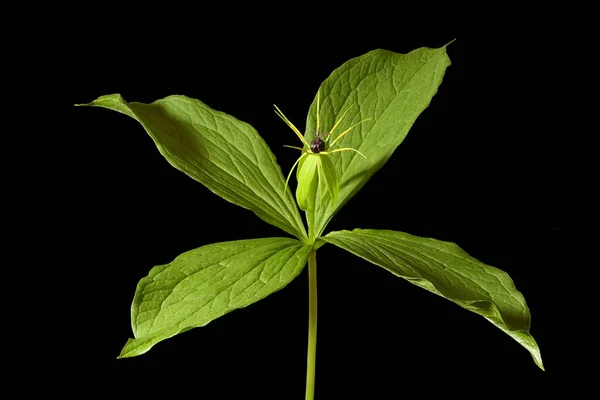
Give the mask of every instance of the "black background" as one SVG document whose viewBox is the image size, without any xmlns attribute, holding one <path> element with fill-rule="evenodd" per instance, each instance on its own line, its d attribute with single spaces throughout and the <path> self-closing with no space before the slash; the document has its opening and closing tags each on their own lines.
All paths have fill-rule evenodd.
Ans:
<svg viewBox="0 0 600 400">
<path fill-rule="evenodd" d="M 150 102 L 172 94 L 189 95 L 253 125 L 268 143 L 286 173 L 299 154 L 281 145 L 296 144 L 297 138 L 273 113 L 273 102 L 302 130 L 309 106 L 321 82 L 344 61 L 378 47 L 404 53 L 419 47 L 439 47 L 456 38 L 447 50 L 452 61 L 439 91 L 387 164 L 369 182 L 334 218 L 326 231 L 359 227 L 395 230 L 455 242 L 474 257 L 508 272 L 527 300 L 532 314 L 532 333 L 539 343 L 548 372 L 539 371 L 526 350 L 484 319 L 404 281 L 331 245 L 318 250 L 319 316 L 316 398 L 411 398 L 406 392 L 459 394 L 464 398 L 480 398 L 482 388 L 498 392 L 538 393 L 565 376 L 567 348 L 561 344 L 557 315 L 565 316 L 555 297 L 556 273 L 566 264 L 569 217 L 563 195 L 568 182 L 554 156 L 559 146 L 557 132 L 536 130 L 536 112 L 530 107 L 544 79 L 521 74 L 535 67 L 498 56 L 509 50 L 519 53 L 527 43 L 485 37 L 489 44 L 483 48 L 480 35 L 453 26 L 421 35 L 389 18 L 358 31 L 320 22 L 320 30 L 281 19 L 272 25 L 246 20 L 219 19 L 220 23 L 158 29 L 159 21 L 135 23 L 112 15 L 88 25 L 84 18 L 78 26 L 80 41 L 72 43 L 68 95 L 70 103 L 86 103 L 103 94 L 121 93 L 127 101 Z M 102 108 L 69 108 L 70 131 L 64 147 L 75 148 L 63 169 L 72 191 L 64 203 L 78 251 L 64 271 L 68 280 L 61 294 L 68 347 L 62 353 L 95 391 L 188 394 L 202 398 L 302 399 L 304 394 L 307 317 L 307 270 L 284 289 L 260 302 L 161 343 L 142 356 L 120 360 L 115 359 L 131 333 L 129 309 L 137 282 L 155 265 L 167 263 L 182 252 L 213 242 L 286 235 L 246 210 L 225 201 L 166 163 L 140 125 L 129 117 Z"/>
</svg>

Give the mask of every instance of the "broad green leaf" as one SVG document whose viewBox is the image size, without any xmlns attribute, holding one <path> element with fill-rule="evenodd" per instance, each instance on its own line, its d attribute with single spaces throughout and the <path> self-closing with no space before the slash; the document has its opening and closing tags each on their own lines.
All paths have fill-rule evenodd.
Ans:
<svg viewBox="0 0 600 400">
<path fill-rule="evenodd" d="M 406 233 L 388 230 L 356 229 L 352 231 L 339 231 L 331 232 L 322 239 L 386 269 L 392 273 L 420 287 L 454 302 L 464 308 L 481 315 L 510 336 L 528 350 L 539 367 L 544 369 L 539 348 L 530 333 L 530 313 L 523 296 L 516 288 L 510 276 L 502 270 L 487 265 L 473 258 L 453 243 L 413 236 Z"/>
<path fill-rule="evenodd" d="M 118 93 L 101 97 L 86 105 L 102 107 L 123 113 L 140 122 L 157 146 L 160 152 L 170 164 L 204 185 L 213 192 L 227 200 L 242 207 L 249 209 L 265 221 L 301 239 L 306 237 L 303 222 L 291 193 L 284 190 L 285 180 L 274 156 L 267 145 L 252 126 L 224 113 L 212 109 L 198 100 L 182 96 L 172 96 L 147 104 L 133 102 L 128 104 Z M 116 142 L 119 138 L 110 138 Z"/>
<path fill-rule="evenodd" d="M 157 343 L 193 328 L 203 326 L 215 319 L 235 309 L 245 307 L 283 288 L 301 272 L 307 261 L 311 246 L 303 244 L 297 240 L 288 238 L 263 238 L 219 243 L 208 245 L 182 254 L 170 263 L 154 267 L 147 276 L 138 283 L 131 311 L 132 326 L 135 339 L 129 339 L 118 358 L 137 356 L 146 352 Z"/>
<path fill-rule="evenodd" d="M 366 158 L 354 151 L 343 151 L 330 154 L 341 181 L 337 202 L 326 202 L 317 204 L 314 212 L 315 232 L 320 234 L 334 214 L 361 189 L 373 174 L 382 167 L 402 141 L 420 113 L 427 107 L 442 81 L 446 68 L 451 64 L 445 46 L 437 49 L 421 48 L 404 55 L 384 50 L 375 50 L 348 61 L 334 71 L 321 85 L 308 113 L 306 140 L 310 139 L 309 131 L 316 132 L 318 100 L 320 96 L 320 132 L 328 132 L 336 125 L 331 141 L 352 127 L 330 150 L 349 148 L 360 151 Z"/>
</svg>

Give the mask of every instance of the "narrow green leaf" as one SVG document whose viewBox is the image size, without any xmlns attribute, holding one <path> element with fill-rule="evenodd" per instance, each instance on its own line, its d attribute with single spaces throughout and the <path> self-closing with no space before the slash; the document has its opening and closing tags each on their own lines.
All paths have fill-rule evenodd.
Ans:
<svg viewBox="0 0 600 400">
<path fill-rule="evenodd" d="M 86 105 L 102 107 L 123 113 L 139 121 L 152 138 L 163 156 L 173 166 L 204 185 L 213 192 L 227 200 L 242 207 L 249 209 L 265 221 L 301 239 L 307 237 L 301 217 L 290 191 L 284 191 L 285 181 L 281 169 L 268 146 L 252 126 L 224 113 L 212 109 L 200 101 L 183 96 L 172 96 L 147 104 L 133 102 L 128 104 L 118 93 L 101 97 Z M 111 138 L 117 142 L 119 138 Z"/>
<path fill-rule="evenodd" d="M 339 231 L 331 232 L 322 239 L 386 269 L 392 273 L 420 287 L 454 302 L 464 308 L 482 316 L 513 338 L 530 352 L 535 362 L 540 368 L 544 369 L 539 348 L 530 333 L 530 313 L 523 296 L 516 288 L 510 276 L 502 270 L 486 265 L 470 256 L 455 244 L 432 239 L 413 236 L 406 233 L 384 230 L 356 229 L 352 231 Z"/>
<path fill-rule="evenodd" d="M 129 339 L 118 358 L 137 356 L 146 352 L 157 343 L 193 328 L 203 326 L 215 319 L 235 309 L 245 307 L 283 288 L 301 272 L 306 263 L 311 247 L 294 239 L 284 238 L 265 238 L 212 244 L 181 254 L 171 263 L 154 267 L 147 276 L 138 283 L 131 311 L 132 326 L 135 339 Z"/>
<path fill-rule="evenodd" d="M 316 205 L 314 217 L 316 224 L 315 232 L 320 234 L 334 214 L 361 189 L 374 173 L 382 167 L 402 141 L 420 113 L 427 107 L 442 81 L 446 69 L 450 62 L 445 46 L 437 49 L 421 48 L 404 55 L 384 50 L 375 50 L 348 61 L 334 71 L 321 85 L 310 108 L 307 120 L 307 131 L 315 131 L 317 118 L 317 99 L 320 95 L 320 130 L 327 133 L 341 119 L 332 136 L 333 141 L 342 133 L 354 125 L 329 151 L 341 148 L 348 148 L 360 151 L 366 158 L 354 151 L 344 151 L 331 154 L 341 183 L 337 202 L 328 202 Z M 308 133 L 304 136 L 309 139 Z"/>
</svg>

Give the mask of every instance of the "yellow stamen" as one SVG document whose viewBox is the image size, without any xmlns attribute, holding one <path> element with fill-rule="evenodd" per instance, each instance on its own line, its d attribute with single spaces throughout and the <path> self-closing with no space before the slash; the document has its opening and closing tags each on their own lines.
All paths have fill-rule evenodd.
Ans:
<svg viewBox="0 0 600 400">
<path fill-rule="evenodd" d="M 363 120 L 362 120 L 353 125 L 345 131 L 338 136 L 330 145 L 331 146 L 335 145 L 335 143 L 348 133 L 350 130 L 359 124 L 366 121 L 370 120 L 372 118 L 368 118 Z"/>
<path fill-rule="evenodd" d="M 285 147 L 299 150 L 306 153 L 310 153 L 307 149 L 298 147 L 297 146 L 283 145 L 283 147 Z"/>
<path fill-rule="evenodd" d="M 304 144 L 308 147 L 310 147 L 310 146 L 306 141 L 300 132 L 289 120 L 281 111 L 276 105 L 274 105 L 276 114 L 292 129 Z"/>
<path fill-rule="evenodd" d="M 344 151 L 352 151 L 356 152 L 366 159 L 367 159 L 365 155 L 364 157 L 364 154 L 357 150 L 352 148 L 339 148 L 341 149 L 337 149 L 327 152 L 322 152 L 319 154 L 326 154 L 339 152 Z"/>
<path fill-rule="evenodd" d="M 320 115 L 320 94 L 318 91 L 317 96 L 317 109 L 316 126 L 316 130 L 317 134 L 319 134 L 320 120 L 319 113 Z"/>
<path fill-rule="evenodd" d="M 342 115 L 338 121 L 336 122 L 327 136 L 328 139 L 331 135 L 332 135 L 339 124 L 341 122 L 348 112 L 356 103 L 353 103 Z"/>
<path fill-rule="evenodd" d="M 289 180 L 294 169 L 303 157 L 307 156 L 308 154 L 309 153 L 305 153 L 300 157 L 299 157 L 293 165 L 287 177 L 284 188 L 284 196 L 286 193 L 287 189 Z"/>
</svg>

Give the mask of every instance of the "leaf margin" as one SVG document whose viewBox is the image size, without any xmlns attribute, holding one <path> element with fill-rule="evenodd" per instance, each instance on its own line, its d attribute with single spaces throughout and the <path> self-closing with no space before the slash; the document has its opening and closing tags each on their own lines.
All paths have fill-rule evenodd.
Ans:
<svg viewBox="0 0 600 400">
<path fill-rule="evenodd" d="M 437 239 L 419 237 L 403 232 L 390 230 L 370 229 L 365 229 L 357 228 L 351 231 L 347 230 L 333 231 L 319 238 L 326 242 L 349 252 L 373 264 L 385 269 L 389 272 L 408 281 L 409 282 L 453 302 L 463 308 L 482 316 L 520 344 L 529 352 L 537 366 L 545 372 L 545 368 L 542 359 L 540 349 L 535 340 L 529 331 L 530 327 L 530 313 L 524 297 L 514 284 L 508 273 L 498 268 L 486 264 L 472 257 L 455 243 L 442 241 Z M 475 300 L 464 305 L 457 301 L 448 297 L 440 292 L 433 282 L 429 281 L 425 278 L 417 278 L 405 276 L 394 271 L 391 268 L 371 259 L 364 255 L 345 247 L 340 239 L 340 235 L 348 234 L 353 235 L 362 232 L 371 232 L 396 233 L 421 240 L 425 240 L 454 248 L 456 252 L 477 263 L 488 268 L 498 271 L 506 277 L 512 284 L 512 288 L 521 299 L 524 306 L 526 314 L 525 329 L 510 330 L 500 310 L 499 306 L 490 300 L 487 301 Z M 496 316 L 500 316 L 505 323 L 506 328 L 493 319 L 489 318 L 481 312 L 481 303 L 487 303 L 494 309 L 493 312 Z"/>
<path fill-rule="evenodd" d="M 201 184 L 213 193 L 231 203 L 251 211 L 262 220 L 305 242 L 308 240 L 305 226 L 293 196 L 285 190 L 285 180 L 280 166 L 277 162 L 276 158 L 269 146 L 252 125 L 222 111 L 213 109 L 200 100 L 182 95 L 172 95 L 156 100 L 151 103 L 128 102 L 118 93 L 101 96 L 89 103 L 75 104 L 75 106 L 90 107 L 99 107 L 125 114 L 140 123 L 145 131 L 150 136 L 160 153 L 170 165 Z M 233 121 L 249 129 L 255 136 L 255 142 L 263 146 L 266 156 L 274 166 L 279 176 L 282 190 L 275 189 L 269 196 L 278 196 L 286 206 L 287 210 L 277 210 L 279 214 L 275 215 L 268 210 L 257 207 L 249 207 L 232 198 L 231 196 L 218 191 L 215 187 L 224 184 L 221 182 L 210 184 L 192 175 L 186 166 L 175 162 L 171 159 L 176 157 L 172 156 L 169 150 L 152 131 L 142 117 L 131 106 L 136 105 L 149 107 L 166 102 L 172 99 L 180 99 L 187 100 L 207 109 L 211 113 Z M 289 212 L 292 216 L 286 216 L 285 211 Z"/>
<path fill-rule="evenodd" d="M 359 63 L 364 60 L 368 60 L 377 55 L 385 55 L 389 57 L 408 57 L 424 51 L 441 52 L 441 58 L 436 61 L 444 64 L 440 72 L 436 70 L 438 82 L 433 87 L 431 95 L 417 111 L 412 122 L 401 136 L 399 141 L 391 146 L 387 154 L 369 168 L 355 171 L 349 166 L 345 169 L 341 168 L 349 157 L 349 165 L 356 160 L 360 163 L 364 162 L 353 152 L 336 153 L 335 167 L 338 172 L 338 178 L 341 179 L 338 199 L 334 202 L 330 202 L 324 207 L 319 202 L 307 217 L 316 223 L 313 230 L 317 236 L 321 236 L 331 220 L 349 200 L 359 193 L 377 171 L 383 167 L 405 138 L 415 122 L 421 114 L 430 104 L 442 83 L 447 67 L 451 66 L 451 61 L 446 51 L 447 46 L 454 42 L 453 40 L 438 48 L 421 47 L 406 53 L 399 53 L 382 49 L 376 49 L 347 60 L 333 71 L 320 85 L 309 109 L 306 120 L 306 128 L 305 139 L 307 138 L 311 129 L 314 131 L 317 121 L 316 113 L 319 108 L 319 100 L 321 104 L 321 110 L 326 109 L 329 95 L 322 93 L 328 85 L 335 86 L 331 81 L 341 80 L 338 75 L 345 73 L 344 68 L 350 68 L 355 63 Z M 365 158 L 369 158 L 369 149 L 361 149 L 362 144 L 356 147 L 351 141 L 352 136 L 358 134 L 362 136 L 362 131 L 365 126 L 372 126 L 378 123 L 378 119 L 374 119 L 372 115 L 364 115 L 360 118 L 369 116 L 369 121 L 358 126 L 340 141 L 340 147 L 353 148 L 367 154 Z M 336 114 L 332 114 L 332 122 L 337 120 L 340 115 L 344 115 L 349 109 L 344 107 L 351 97 L 348 96 Z M 354 186 L 347 192 L 348 182 L 358 180 L 359 184 Z M 363 105 L 355 100 L 351 105 L 358 105 L 359 112 Z M 321 126 L 326 118 L 321 116 Z M 390 103 L 396 101 L 396 96 Z M 388 135 L 386 141 L 391 140 Z M 350 92 L 356 92 L 356 88 Z M 364 179 L 359 176 L 364 175 Z"/>
<path fill-rule="evenodd" d="M 273 237 L 269 238 L 247 239 L 208 244 L 182 253 L 166 264 L 157 265 L 150 270 L 148 274 L 137 283 L 135 295 L 131 307 L 131 323 L 135 338 L 129 338 L 117 358 L 127 358 L 141 355 L 147 352 L 158 343 L 191 329 L 204 326 L 228 313 L 251 305 L 282 289 L 299 276 L 306 265 L 312 246 L 292 238 Z M 289 256 L 281 267 L 279 273 L 297 258 L 301 261 L 290 265 L 292 277 L 283 283 L 279 282 L 275 289 L 259 297 L 254 296 L 252 301 L 242 303 L 201 324 L 183 325 L 167 327 L 154 331 L 151 335 L 142 333 L 140 326 L 153 320 L 151 330 L 154 329 L 156 319 L 162 310 L 164 304 L 171 296 L 174 290 L 160 303 L 160 312 L 152 319 L 146 319 L 140 322 L 140 316 L 142 312 L 148 312 L 148 310 L 140 311 L 144 303 L 144 296 L 149 295 L 152 299 L 154 291 L 144 295 L 143 290 L 154 283 L 156 277 L 188 257 L 193 256 L 196 251 L 207 251 L 224 246 L 261 245 L 274 246 L 280 241 L 283 247 L 274 254 L 286 250 L 295 249 L 294 253 Z M 239 258 L 247 251 L 256 251 L 255 247 L 230 256 L 224 259 Z M 205 273 L 206 269 L 219 265 L 221 262 L 201 268 L 195 273 Z M 261 264 L 269 263 L 273 256 L 268 256 Z M 247 275 L 243 275 L 232 287 Z M 219 293 L 210 301 L 215 301 Z M 210 253 L 208 257 L 215 257 Z M 255 266 L 252 270 L 259 267 Z"/>
</svg>

